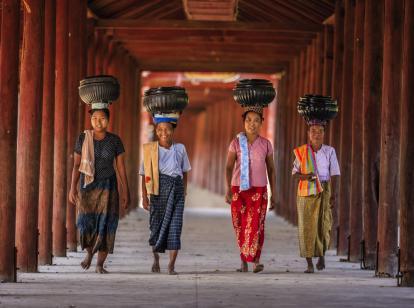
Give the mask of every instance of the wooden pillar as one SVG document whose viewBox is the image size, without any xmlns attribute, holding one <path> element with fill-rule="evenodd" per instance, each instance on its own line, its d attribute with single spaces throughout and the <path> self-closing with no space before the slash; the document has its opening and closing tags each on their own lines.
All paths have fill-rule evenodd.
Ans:
<svg viewBox="0 0 414 308">
<path fill-rule="evenodd" d="M 87 56 L 87 76 L 91 76 L 95 75 L 95 64 L 96 46 L 95 33 L 94 29 L 95 25 L 95 20 L 91 18 L 90 17 L 87 21 L 87 33 L 88 37 Z M 84 104 L 85 111 L 84 116 L 84 128 L 87 129 L 91 129 L 91 123 L 90 116 L 88 112 L 90 107 L 88 105 Z"/>
<path fill-rule="evenodd" d="M 399 186 L 399 172 L 400 122 L 401 86 L 402 54 L 402 46 L 403 20 L 400 16 L 404 16 L 404 1 L 399 1 L 385 0 L 385 6 L 383 72 L 382 103 L 381 142 L 380 167 L 380 186 L 378 232 L 379 251 L 377 272 L 379 276 L 389 277 L 394 276 L 397 272 L 398 230 Z"/>
<path fill-rule="evenodd" d="M 353 60 L 354 38 L 354 30 L 355 0 L 349 0 L 345 2 L 344 48 L 343 69 L 343 83 L 341 99 L 341 110 L 340 114 L 341 120 L 341 138 L 340 157 L 341 173 L 339 203 L 339 239 L 337 251 L 340 256 L 348 253 L 349 219 L 351 187 L 351 164 L 352 142 L 352 108 L 353 86 L 353 81 L 351 76 L 353 76 Z"/>
<path fill-rule="evenodd" d="M 38 218 L 39 234 L 39 250 L 38 265 L 52 265 L 52 221 L 53 199 L 53 146 L 54 124 L 54 116 L 55 74 L 55 44 L 56 33 L 55 29 L 56 23 L 56 0 L 45 0 L 45 44 L 44 55 L 43 88 L 42 119 L 41 140 L 40 170 L 39 179 L 39 214 Z"/>
<path fill-rule="evenodd" d="M 324 26 L 323 41 L 323 66 L 322 89 L 322 95 L 329 96 L 331 95 L 332 89 L 333 64 L 333 35 L 334 31 L 331 25 Z"/>
<path fill-rule="evenodd" d="M 67 113 L 68 91 L 68 0 L 60 0 L 56 2 L 56 35 L 55 94 L 54 152 L 54 164 L 53 205 L 53 252 L 54 256 L 66 256 L 66 213 L 67 191 L 66 187 L 67 183 Z"/>
<path fill-rule="evenodd" d="M 363 110 L 362 106 L 363 96 L 363 88 L 364 38 L 364 28 L 365 0 L 356 0 L 355 19 L 354 53 L 353 72 L 353 87 L 352 110 L 352 146 L 351 169 L 351 187 L 350 210 L 350 251 L 349 253 L 351 262 L 359 262 L 361 257 L 362 226 L 363 218 L 362 206 L 363 200 L 363 176 L 360 171 L 363 170 L 363 141 L 361 133 L 363 126 Z"/>
<path fill-rule="evenodd" d="M 78 116 L 79 96 L 78 92 L 79 80 L 79 75 L 81 63 L 80 61 L 81 55 L 80 51 L 81 43 L 80 27 L 81 5 L 80 0 L 71 1 L 70 9 L 68 13 L 69 17 L 68 24 L 69 33 L 68 46 L 68 102 L 67 109 L 68 121 L 67 138 L 68 142 L 67 151 L 67 191 L 70 191 L 72 169 L 74 160 L 74 148 L 77 136 L 79 135 L 78 126 Z M 76 217 L 76 207 L 68 202 L 66 209 L 66 211 L 67 246 L 69 251 L 74 252 L 77 250 L 77 240 Z"/>
<path fill-rule="evenodd" d="M 364 117 L 363 124 L 363 227 L 363 237 L 365 244 L 365 268 L 374 269 L 376 264 L 377 229 L 378 213 L 379 191 L 379 178 L 381 126 L 382 75 L 383 61 L 383 32 L 384 0 L 366 0 L 364 36 L 364 69 L 363 92 L 363 114 L 370 116 Z"/>
<path fill-rule="evenodd" d="M 333 52 L 332 83 L 331 96 L 338 101 L 339 109 L 339 115 L 331 121 L 328 128 L 329 130 L 329 144 L 335 148 L 339 160 L 340 162 L 340 134 L 342 106 L 341 97 L 342 90 L 343 68 L 344 35 L 344 18 L 345 14 L 343 0 L 336 0 L 335 9 L 334 40 Z M 333 221 L 331 236 L 331 247 L 337 247 L 337 245 L 339 213 L 338 201 L 332 209 Z M 340 191 L 339 180 L 336 189 L 337 195 L 340 196 Z"/>
<path fill-rule="evenodd" d="M 80 26 L 80 56 L 79 63 L 80 61 L 79 74 L 79 80 L 83 79 L 87 76 L 88 56 L 88 38 L 89 34 L 87 28 L 88 23 L 87 12 L 87 1 L 80 1 L 80 23 L 79 28 Z M 78 95 L 78 127 L 77 131 L 80 132 L 85 129 L 85 118 L 86 106 Z"/>
<path fill-rule="evenodd" d="M 0 117 L 0 224 L 0 282 L 16 282 L 15 269 L 15 237 L 16 197 L 16 151 L 17 123 L 18 89 L 19 54 L 19 36 L 15 33 L 19 33 L 20 23 L 20 1 L 10 0 L 3 0 L 1 13 L 2 17 L 1 22 L 1 34 L 2 42 L 6 41 L 7 45 L 1 43 L 0 58 L 0 94 L 1 100 L 0 104 L 1 108 Z"/>
<path fill-rule="evenodd" d="M 44 41 L 44 0 L 28 0 L 23 8 L 24 16 L 22 53 L 20 73 L 20 86 L 18 124 L 17 155 L 16 200 L 16 230 L 17 264 L 20 270 L 26 272 L 37 272 L 37 251 L 38 231 L 37 227 L 39 186 L 41 122 L 43 79 Z"/>
<path fill-rule="evenodd" d="M 414 196 L 412 192 L 412 170 L 414 170 L 413 158 L 414 156 L 414 148 L 413 144 L 409 138 L 401 138 L 401 144 L 400 187 L 401 191 L 400 216 L 400 251 L 402 279 L 402 285 L 407 286 L 414 287 L 414 228 L 413 224 L 414 218 Z M 402 88 L 402 113 L 401 132 L 402 136 L 409 136 L 414 131 L 414 106 L 412 99 L 414 93 L 414 89 L 412 85 L 412 77 L 414 73 L 414 35 L 413 31 L 414 27 L 414 3 L 410 1 L 405 2 L 404 33 L 403 65 Z"/>
</svg>

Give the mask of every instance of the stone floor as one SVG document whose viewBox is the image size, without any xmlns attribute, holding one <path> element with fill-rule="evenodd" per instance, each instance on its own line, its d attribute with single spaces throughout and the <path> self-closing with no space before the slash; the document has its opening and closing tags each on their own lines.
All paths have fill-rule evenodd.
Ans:
<svg viewBox="0 0 414 308">
<path fill-rule="evenodd" d="M 396 287 L 396 279 L 375 279 L 373 271 L 361 271 L 358 264 L 339 262 L 339 258 L 330 251 L 327 260 L 327 270 L 310 275 L 303 273 L 305 262 L 298 257 L 296 229 L 271 213 L 267 216 L 266 237 L 262 260 L 265 265 L 265 271 L 259 274 L 234 272 L 239 263 L 228 207 L 223 207 L 220 196 L 210 194 L 193 188 L 189 193 L 183 232 L 183 246 L 177 262 L 176 269 L 180 274 L 176 276 L 166 275 L 167 256 L 162 256 L 162 274 L 149 273 L 152 261 L 150 250 L 147 244 L 148 232 L 147 228 L 148 214 L 142 210 L 134 211 L 121 221 L 118 231 L 115 253 L 109 257 L 106 268 L 111 274 L 103 275 L 95 274 L 92 268 L 85 272 L 79 266 L 83 253 L 69 253 L 66 258 L 55 258 L 53 266 L 40 267 L 40 273 L 32 274 L 19 274 L 17 284 L 0 284 L 0 307 L 203 307 L 414 307 L 414 289 Z M 206 211 L 207 206 L 213 208 Z"/>
</svg>

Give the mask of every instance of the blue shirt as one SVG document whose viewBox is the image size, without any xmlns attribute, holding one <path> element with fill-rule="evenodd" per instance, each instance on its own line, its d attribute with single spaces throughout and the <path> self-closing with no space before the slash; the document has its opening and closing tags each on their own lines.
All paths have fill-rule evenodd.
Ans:
<svg viewBox="0 0 414 308">
<path fill-rule="evenodd" d="M 173 143 L 171 147 L 168 149 L 161 146 L 158 147 L 159 160 L 158 165 L 160 174 L 168 175 L 174 177 L 178 176 L 183 177 L 183 173 L 191 170 L 191 167 L 186 150 L 184 145 L 179 143 Z M 143 162 L 142 161 L 140 168 L 139 175 L 145 175 Z"/>
</svg>

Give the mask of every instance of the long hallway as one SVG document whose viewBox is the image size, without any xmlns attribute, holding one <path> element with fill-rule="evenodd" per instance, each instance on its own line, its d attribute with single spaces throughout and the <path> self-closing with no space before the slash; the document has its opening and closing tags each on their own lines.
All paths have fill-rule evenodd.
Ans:
<svg viewBox="0 0 414 308">
<path fill-rule="evenodd" d="M 111 273 L 106 275 L 94 274 L 94 263 L 86 273 L 79 266 L 83 253 L 70 253 L 64 258 L 54 258 L 54 266 L 40 266 L 40 273 L 18 273 L 18 284 L 0 284 L 0 307 L 175 307 L 304 307 L 410 307 L 414 307 L 414 292 L 409 288 L 396 288 L 396 279 L 384 279 L 374 278 L 374 271 L 361 271 L 358 263 L 341 263 L 333 250 L 328 253 L 326 270 L 312 275 L 302 273 L 306 262 L 298 257 L 297 236 L 296 229 L 272 213 L 268 214 L 266 224 L 266 236 L 262 260 L 265 266 L 264 272 L 258 274 L 234 272 L 239 263 L 229 211 L 222 201 L 222 197 L 191 187 L 187 200 L 183 236 L 183 247 L 177 262 L 178 277 L 166 275 L 167 255 L 161 258 L 162 274 L 150 274 L 152 258 L 147 242 L 148 234 L 148 214 L 141 209 L 132 212 L 120 222 L 114 254 L 109 256 L 106 269 Z"/>
</svg>

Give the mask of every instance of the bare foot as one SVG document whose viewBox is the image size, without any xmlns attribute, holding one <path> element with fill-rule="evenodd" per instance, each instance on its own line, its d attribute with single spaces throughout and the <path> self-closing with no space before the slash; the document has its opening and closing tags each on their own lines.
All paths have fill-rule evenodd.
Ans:
<svg viewBox="0 0 414 308">
<path fill-rule="evenodd" d="M 319 271 L 323 271 L 321 270 L 325 269 L 325 262 L 324 257 L 319 257 L 319 259 L 316 265 L 316 267 Z"/>
<path fill-rule="evenodd" d="M 169 265 L 168 268 L 168 274 L 171 275 L 178 275 L 178 274 L 174 269 L 174 265 Z"/>
<path fill-rule="evenodd" d="M 97 265 L 96 268 L 95 272 L 101 274 L 108 274 L 108 270 L 107 272 L 103 267 L 103 265 Z"/>
<path fill-rule="evenodd" d="M 262 264 L 256 263 L 253 270 L 253 273 L 258 273 L 264 270 L 264 265 Z"/>
<path fill-rule="evenodd" d="M 247 262 L 242 261 L 241 266 L 240 268 L 235 271 L 239 272 L 248 272 L 248 266 Z"/>
<path fill-rule="evenodd" d="M 151 271 L 154 273 L 160 273 L 160 267 L 159 262 L 154 261 L 154 262 L 152 266 Z"/>
<path fill-rule="evenodd" d="M 80 263 L 81 267 L 85 270 L 89 269 L 90 266 L 92 261 L 93 256 L 92 254 L 88 252 L 86 256 L 85 255 L 85 259 Z"/>
<path fill-rule="evenodd" d="M 306 270 L 305 269 L 304 273 L 314 273 L 314 267 L 312 266 L 308 266 Z"/>
</svg>

